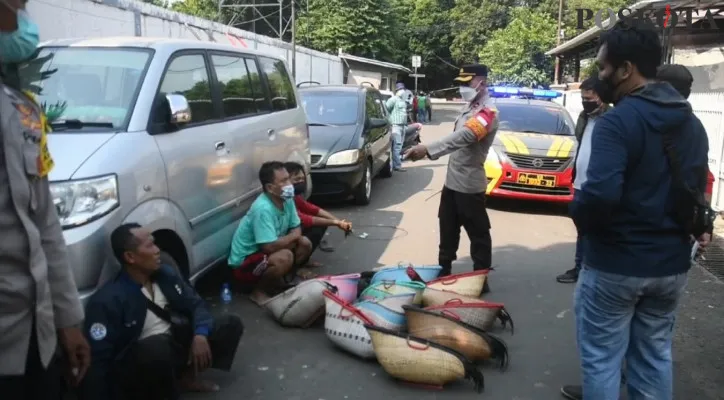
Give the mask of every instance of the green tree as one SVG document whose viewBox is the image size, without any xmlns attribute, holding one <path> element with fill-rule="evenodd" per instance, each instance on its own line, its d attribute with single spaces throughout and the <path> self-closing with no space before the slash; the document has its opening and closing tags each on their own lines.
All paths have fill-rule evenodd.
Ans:
<svg viewBox="0 0 724 400">
<path fill-rule="evenodd" d="M 493 81 L 500 81 L 532 86 L 550 83 L 553 69 L 553 59 L 543 54 L 555 45 L 556 22 L 549 16 L 526 7 L 519 7 L 512 10 L 512 19 L 508 26 L 493 33 L 480 53 L 480 57 L 491 67 L 491 77 Z"/>
<path fill-rule="evenodd" d="M 458 72 L 457 68 L 452 67 L 440 59 L 452 61 L 450 49 L 453 40 L 451 32 L 449 15 L 454 3 L 447 0 L 417 0 L 410 11 L 407 23 L 409 35 L 408 42 L 409 53 L 407 59 L 413 54 L 421 56 L 422 62 L 421 72 L 426 74 L 427 87 L 444 87 L 449 86 L 452 76 Z"/>
<path fill-rule="evenodd" d="M 450 11 L 448 28 L 452 38 L 450 49 L 452 58 L 461 64 L 475 62 L 477 57 L 492 33 L 508 25 L 510 9 L 515 5 L 515 0 L 456 0 L 454 6 Z"/>
</svg>

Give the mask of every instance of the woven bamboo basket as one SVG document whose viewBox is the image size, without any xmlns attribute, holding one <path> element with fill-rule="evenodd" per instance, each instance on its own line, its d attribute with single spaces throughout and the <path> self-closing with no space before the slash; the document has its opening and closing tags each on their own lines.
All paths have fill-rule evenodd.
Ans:
<svg viewBox="0 0 724 400">
<path fill-rule="evenodd" d="M 408 273 L 408 268 L 412 268 L 415 273 L 425 282 L 432 280 L 438 277 L 442 269 L 440 266 L 426 265 L 421 266 L 391 266 L 382 268 L 375 273 L 371 279 L 371 283 L 375 283 L 381 281 L 409 281 L 413 280 Z"/>
<path fill-rule="evenodd" d="M 357 288 L 362 274 L 356 273 L 355 274 L 335 275 L 328 275 L 319 277 L 315 279 L 330 283 L 338 288 L 338 296 L 348 302 L 353 302 L 357 297 Z"/>
<path fill-rule="evenodd" d="M 359 302 L 354 305 L 357 309 L 371 321 L 373 325 L 384 328 L 396 331 L 399 331 L 404 329 L 406 325 L 406 315 L 400 306 L 400 311 L 393 310 L 385 306 L 380 302 L 376 302 L 368 300 Z"/>
<path fill-rule="evenodd" d="M 422 305 L 426 307 L 444 305 L 454 302 L 472 303 L 484 301 L 478 298 L 466 296 L 451 291 L 434 289 L 426 287 L 421 295 Z"/>
<path fill-rule="evenodd" d="M 395 295 L 415 293 L 415 297 L 412 304 L 421 304 L 422 299 L 421 294 L 425 288 L 425 284 L 418 282 L 401 282 L 381 281 L 373 284 L 366 288 L 361 294 L 359 298 L 361 300 L 380 300 Z"/>
<path fill-rule="evenodd" d="M 471 360 L 478 361 L 493 359 L 498 360 L 501 369 L 507 368 L 508 362 L 508 352 L 507 345 L 500 339 L 483 331 L 449 316 L 435 313 L 417 307 L 405 306 L 408 330 L 410 334 L 451 348 L 461 353 Z"/>
<path fill-rule="evenodd" d="M 417 295 L 416 293 L 404 293 L 406 294 L 392 295 L 383 298 L 379 298 L 367 300 L 360 300 L 352 304 L 356 305 L 358 303 L 368 301 L 377 303 L 391 310 L 399 313 L 404 314 L 402 306 L 414 304 L 415 299 Z"/>
<path fill-rule="evenodd" d="M 499 320 L 504 328 L 510 323 L 511 333 L 514 334 L 514 322 L 502 303 L 495 303 L 483 301 L 469 302 L 465 302 L 460 299 L 453 299 L 442 305 L 426 307 L 425 310 L 449 316 L 479 329 L 487 331 L 492 328 L 496 320 Z"/>
<path fill-rule="evenodd" d="M 325 302 L 323 292 L 329 290 L 336 292 L 337 288 L 326 282 L 314 280 L 310 280 L 293 287 L 266 301 L 263 305 L 279 324 L 286 327 L 296 327 L 307 328 L 324 314 Z"/>
<path fill-rule="evenodd" d="M 470 361 L 461 354 L 450 348 L 419 338 L 396 332 L 376 326 L 366 325 L 368 331 L 372 341 L 377 360 L 388 374 L 399 380 L 411 383 L 432 386 L 439 388 L 448 383 L 461 379 L 469 379 L 473 382 L 478 393 L 482 392 L 484 385 L 484 378 L 482 372 Z"/>
<path fill-rule="evenodd" d="M 428 288 L 455 292 L 462 295 L 476 298 L 481 296 L 486 281 L 489 270 L 479 270 L 470 272 L 451 275 L 427 282 L 427 286 Z"/>
<path fill-rule="evenodd" d="M 325 321 L 325 332 L 330 341 L 340 348 L 361 358 L 366 359 L 373 359 L 375 355 L 374 351 L 368 331 L 364 326 L 366 324 L 373 324 L 373 322 L 363 314 L 355 307 L 349 304 L 331 292 L 326 290 L 323 294 L 326 304 Z"/>
</svg>

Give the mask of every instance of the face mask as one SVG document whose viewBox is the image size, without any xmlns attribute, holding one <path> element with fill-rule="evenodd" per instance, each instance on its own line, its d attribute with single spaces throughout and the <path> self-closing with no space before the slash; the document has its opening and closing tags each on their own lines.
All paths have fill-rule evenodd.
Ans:
<svg viewBox="0 0 724 400">
<path fill-rule="evenodd" d="M 590 115 L 597 111 L 600 105 L 597 101 L 583 101 L 582 103 L 584 112 Z"/>
<path fill-rule="evenodd" d="M 15 32 L 0 32 L 0 61 L 4 63 L 17 63 L 26 60 L 32 56 L 36 50 L 39 42 L 39 38 L 38 27 L 30 18 L 25 10 L 17 10 L 18 28 Z"/>
<path fill-rule="evenodd" d="M 281 196 L 280 194 L 281 198 L 285 199 L 289 199 L 293 198 L 295 194 L 295 190 L 293 185 L 289 184 L 282 187 Z"/>
<path fill-rule="evenodd" d="M 475 99 L 478 93 L 476 89 L 466 86 L 460 86 L 459 91 L 461 96 L 464 101 L 469 102 L 470 102 Z"/>
<path fill-rule="evenodd" d="M 620 86 L 623 81 L 616 83 L 613 82 L 613 77 L 616 71 L 614 69 L 614 73 L 607 77 L 602 79 L 600 83 L 600 91 L 598 94 L 600 99 L 602 103 L 607 104 L 612 104 L 616 103 L 620 99 L 616 99 L 615 96 L 616 89 Z"/>
<path fill-rule="evenodd" d="M 307 189 L 307 187 L 306 182 L 301 182 L 293 185 L 294 187 L 294 191 L 295 195 L 300 195 L 305 193 Z"/>
</svg>

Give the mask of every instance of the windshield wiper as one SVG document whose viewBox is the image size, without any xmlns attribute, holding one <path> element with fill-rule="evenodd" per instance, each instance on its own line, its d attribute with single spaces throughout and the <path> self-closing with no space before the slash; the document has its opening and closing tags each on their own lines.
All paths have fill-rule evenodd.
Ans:
<svg viewBox="0 0 724 400">
<path fill-rule="evenodd" d="M 544 132 L 533 130 L 523 130 L 518 132 L 524 133 L 528 133 L 545 134 L 549 134 Z"/>
<path fill-rule="evenodd" d="M 82 121 L 78 119 L 67 119 L 65 120 L 59 120 L 55 121 L 50 124 L 52 128 L 77 129 L 81 129 L 85 127 L 115 128 L 112 122 L 90 122 Z"/>
<path fill-rule="evenodd" d="M 308 126 L 316 126 L 333 127 L 338 127 L 338 125 L 329 124 L 323 123 L 308 123 Z"/>
</svg>

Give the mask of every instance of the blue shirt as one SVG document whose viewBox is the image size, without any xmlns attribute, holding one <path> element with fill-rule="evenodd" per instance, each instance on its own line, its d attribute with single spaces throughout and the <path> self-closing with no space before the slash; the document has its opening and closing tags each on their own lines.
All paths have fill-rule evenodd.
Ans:
<svg viewBox="0 0 724 400">
<path fill-rule="evenodd" d="M 293 199 L 284 200 L 284 207 L 281 211 L 266 193 L 262 193 L 254 202 L 247 213 L 242 219 L 233 237 L 228 263 L 232 267 L 239 267 L 249 255 L 259 252 L 261 245 L 274 242 L 288 233 L 291 229 L 300 227 L 301 223 Z"/>
</svg>

